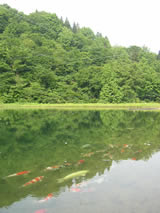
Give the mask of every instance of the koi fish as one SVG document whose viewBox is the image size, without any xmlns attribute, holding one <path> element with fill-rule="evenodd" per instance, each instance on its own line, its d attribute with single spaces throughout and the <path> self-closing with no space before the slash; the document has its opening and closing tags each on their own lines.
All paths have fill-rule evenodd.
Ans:
<svg viewBox="0 0 160 213">
<path fill-rule="evenodd" d="M 134 158 L 133 156 L 132 160 L 136 160 L 135 156 Z"/>
<path fill-rule="evenodd" d="M 114 145 L 113 144 L 109 144 L 110 147 L 113 148 L 114 148 Z"/>
<path fill-rule="evenodd" d="M 124 144 L 123 146 L 124 148 L 128 148 L 129 145 L 128 144 Z"/>
<path fill-rule="evenodd" d="M 45 209 L 42 209 L 35 211 L 35 213 L 46 213 L 48 211 Z"/>
<path fill-rule="evenodd" d="M 89 152 L 91 153 L 83 154 L 83 157 L 90 157 L 95 153 L 93 152 Z"/>
<path fill-rule="evenodd" d="M 85 160 L 81 159 L 83 160 L 79 160 L 77 163 L 77 165 L 79 165 L 85 162 Z"/>
<path fill-rule="evenodd" d="M 17 173 L 13 174 L 12 174 L 6 177 L 6 178 L 11 177 L 17 176 L 30 173 L 30 171 L 24 171 L 20 172 Z"/>
<path fill-rule="evenodd" d="M 83 148 L 87 148 L 91 146 L 90 144 L 86 144 L 81 147 Z"/>
<path fill-rule="evenodd" d="M 73 173 L 70 174 L 66 176 L 65 177 L 58 180 L 58 183 L 61 183 L 69 179 L 71 179 L 75 177 L 84 176 L 88 173 L 88 170 L 83 170 Z"/>
<path fill-rule="evenodd" d="M 23 185 L 23 187 L 24 187 L 31 184 L 35 183 L 42 180 L 44 177 L 45 176 L 40 176 L 38 177 L 37 177 L 28 182 Z"/>
<path fill-rule="evenodd" d="M 72 165 L 73 164 L 67 162 L 63 165 L 68 166 Z"/>
<path fill-rule="evenodd" d="M 53 197 L 53 193 L 51 193 L 46 196 L 48 197 L 43 198 L 45 199 L 39 200 L 39 202 L 43 202 L 47 201 Z"/>
<path fill-rule="evenodd" d="M 122 154 L 124 151 L 124 149 L 122 149 L 121 152 Z"/>
<path fill-rule="evenodd" d="M 102 153 L 106 151 L 107 150 L 97 150 L 96 153 Z"/>
<path fill-rule="evenodd" d="M 73 192 L 80 192 L 82 190 L 79 188 L 71 188 L 70 191 Z"/>
<path fill-rule="evenodd" d="M 56 165 L 54 166 L 48 167 L 44 170 L 46 171 L 47 170 L 56 170 L 60 168 L 61 167 L 63 166 L 60 165 Z"/>
</svg>

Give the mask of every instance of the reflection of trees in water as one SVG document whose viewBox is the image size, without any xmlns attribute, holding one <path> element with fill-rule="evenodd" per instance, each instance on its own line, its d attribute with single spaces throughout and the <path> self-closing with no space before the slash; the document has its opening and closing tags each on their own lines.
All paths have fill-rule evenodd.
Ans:
<svg viewBox="0 0 160 213">
<path fill-rule="evenodd" d="M 1 178 L 0 183 L 1 193 L 1 206 L 7 206 L 16 201 L 30 194 L 37 197 L 41 197 L 45 196 L 49 193 L 53 192 L 58 195 L 62 186 L 71 186 L 72 182 L 71 180 L 65 182 L 61 185 L 57 183 L 57 179 L 61 178 L 73 172 L 85 169 L 90 170 L 85 178 L 91 178 L 98 173 L 103 174 L 105 169 L 110 169 L 113 160 L 117 162 L 121 160 L 128 159 L 138 160 L 141 159 L 146 160 L 155 152 L 159 150 L 159 145 L 158 140 L 159 136 L 160 114 L 156 112 L 142 112 L 120 111 L 74 111 L 30 110 L 24 111 L 1 111 L 0 114 L 0 162 L 1 166 L 0 170 Z M 21 190 L 19 186 L 40 175 L 46 176 L 42 182 Z M 25 176 L 17 177 L 10 179 L 2 179 L 3 177 L 16 172 L 26 170 L 33 171 Z M 66 161 L 72 164 L 69 166 L 65 166 L 55 171 L 48 171 L 44 172 L 44 168 L 55 165 L 64 165 Z M 77 166 L 77 161 L 84 158 L 85 162 Z M 93 153 L 95 154 L 87 157 L 86 153 Z"/>
</svg>

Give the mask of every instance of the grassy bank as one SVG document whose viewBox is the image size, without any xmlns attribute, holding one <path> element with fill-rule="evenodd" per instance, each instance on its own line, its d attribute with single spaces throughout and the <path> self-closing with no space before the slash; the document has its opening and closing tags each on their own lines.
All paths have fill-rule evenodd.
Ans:
<svg viewBox="0 0 160 213">
<path fill-rule="evenodd" d="M 92 104 L 54 104 L 41 104 L 31 103 L 25 104 L 15 103 L 13 104 L 0 104 L 0 108 L 1 110 L 10 109 L 49 109 L 68 110 L 103 110 L 114 109 L 118 110 L 122 109 L 127 110 L 160 110 L 160 103 L 133 103 L 115 104 L 102 104 L 98 103 Z"/>
</svg>

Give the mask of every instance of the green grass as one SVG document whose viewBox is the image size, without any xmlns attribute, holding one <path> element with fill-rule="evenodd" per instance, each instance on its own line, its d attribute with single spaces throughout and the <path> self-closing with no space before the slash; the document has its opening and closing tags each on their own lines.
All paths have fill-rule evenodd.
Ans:
<svg viewBox="0 0 160 213">
<path fill-rule="evenodd" d="M 1 110 L 10 109 L 49 109 L 68 110 L 105 110 L 114 109 L 119 110 L 117 109 L 130 110 L 160 110 L 160 103 L 132 103 L 114 104 L 103 104 L 97 103 L 91 104 L 93 103 L 87 104 L 75 104 L 71 103 L 63 104 L 46 104 L 28 103 L 21 104 L 19 103 L 15 103 L 11 104 L 0 104 L 0 108 Z"/>
</svg>

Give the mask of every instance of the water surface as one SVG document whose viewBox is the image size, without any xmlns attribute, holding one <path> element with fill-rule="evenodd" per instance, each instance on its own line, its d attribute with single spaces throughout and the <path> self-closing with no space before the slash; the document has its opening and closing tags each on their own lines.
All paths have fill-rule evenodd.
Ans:
<svg viewBox="0 0 160 213">
<path fill-rule="evenodd" d="M 113 213 L 153 213 L 159 213 L 160 179 L 160 113 L 156 112 L 110 111 L 66 111 L 44 110 L 5 110 L 0 112 L 0 213 L 50 213 L 54 212 L 73 213 L 80 213 L 84 212 L 89 213 L 104 213 L 108 212 Z M 86 175 L 73 177 L 63 181 L 58 181 L 70 174 L 84 170 L 88 171 Z M 23 187 L 24 184 L 40 176 L 45 176 L 42 180 Z M 30 171 L 30 173 L 7 178 L 8 175 L 15 174 L 24 171 Z"/>
</svg>

